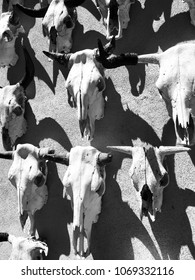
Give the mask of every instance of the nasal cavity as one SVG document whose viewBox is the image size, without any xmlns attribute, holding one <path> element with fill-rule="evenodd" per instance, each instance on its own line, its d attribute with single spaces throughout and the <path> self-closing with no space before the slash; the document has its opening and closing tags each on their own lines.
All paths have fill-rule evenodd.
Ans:
<svg viewBox="0 0 195 280">
<path fill-rule="evenodd" d="M 152 201 L 152 197 L 153 195 L 150 190 L 148 186 L 148 185 L 145 184 L 142 189 L 140 195 L 141 193 L 141 198 L 146 201 L 148 202 Z"/>
<path fill-rule="evenodd" d="M 191 113 L 189 117 L 189 122 L 187 124 L 185 128 L 180 125 L 182 124 L 179 124 L 178 115 L 176 118 L 176 129 L 179 136 L 179 137 L 183 140 L 181 141 L 186 140 L 186 144 L 189 145 L 190 145 L 193 139 L 194 133 L 194 123 Z"/>
<path fill-rule="evenodd" d="M 57 33 L 57 32 L 54 26 L 52 26 L 50 30 L 50 39 L 52 42 L 52 43 L 56 45 Z"/>
</svg>

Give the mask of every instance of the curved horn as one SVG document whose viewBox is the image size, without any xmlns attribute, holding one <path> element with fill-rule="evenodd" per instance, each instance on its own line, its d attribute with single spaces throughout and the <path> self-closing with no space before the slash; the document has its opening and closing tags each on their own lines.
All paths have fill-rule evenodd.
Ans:
<svg viewBox="0 0 195 280">
<path fill-rule="evenodd" d="M 35 70 L 33 62 L 26 48 L 24 47 L 23 46 L 25 61 L 25 72 L 26 72 L 24 76 L 20 82 L 19 82 L 21 87 L 22 86 L 24 89 L 25 90 L 31 82 L 33 80 L 35 72 Z"/>
<path fill-rule="evenodd" d="M 45 7 L 38 9 L 37 10 L 25 7 L 19 4 L 17 4 L 12 6 L 15 6 L 21 11 L 25 14 L 31 17 L 41 18 L 44 17 L 48 9 L 49 5 Z"/>
<path fill-rule="evenodd" d="M 65 0 L 64 3 L 66 6 L 66 7 L 71 8 L 73 8 L 81 5 L 86 1 L 84 0 Z"/>
<path fill-rule="evenodd" d="M 69 154 L 67 151 L 66 153 L 57 155 L 55 154 L 47 154 L 41 155 L 41 158 L 51 161 L 57 162 L 58 163 L 63 164 L 68 166 L 69 164 Z"/>
<path fill-rule="evenodd" d="M 152 53 L 154 54 L 150 54 L 138 55 L 138 63 L 146 63 L 159 64 L 160 60 L 160 57 L 161 55 L 157 53 Z"/>
<path fill-rule="evenodd" d="M 159 153 L 162 157 L 163 156 L 174 154 L 183 152 L 187 152 L 191 150 L 191 149 L 187 147 L 177 146 L 160 146 L 159 149 Z"/>
<path fill-rule="evenodd" d="M 100 40 L 98 38 L 98 44 L 99 54 L 98 61 L 101 62 L 104 67 L 105 68 L 109 69 L 118 67 L 126 65 L 136 65 L 138 61 L 138 57 L 137 54 L 132 53 L 128 53 L 117 55 L 112 55 L 107 58 L 102 44 Z"/>
<path fill-rule="evenodd" d="M 67 54 L 55 53 L 44 51 L 43 52 L 44 54 L 50 58 L 57 61 L 61 64 L 63 65 L 67 65 L 71 55 L 71 53 Z"/>
<path fill-rule="evenodd" d="M 15 152 L 11 151 L 7 151 L 7 152 L 0 153 L 0 158 L 7 159 L 11 160 L 13 157 L 13 153 Z"/>
<path fill-rule="evenodd" d="M 132 155 L 132 154 L 134 147 L 130 146 L 107 146 L 108 149 L 112 149 L 111 150 L 120 152 Z"/>
<path fill-rule="evenodd" d="M 108 153 L 99 153 L 97 160 L 97 163 L 100 165 L 104 165 L 111 162 L 112 160 L 112 156 L 113 158 L 112 154 Z"/>
</svg>

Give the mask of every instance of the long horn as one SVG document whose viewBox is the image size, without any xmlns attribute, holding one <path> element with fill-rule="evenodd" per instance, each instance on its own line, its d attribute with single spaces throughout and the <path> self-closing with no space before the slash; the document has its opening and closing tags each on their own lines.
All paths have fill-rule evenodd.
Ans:
<svg viewBox="0 0 195 280">
<path fill-rule="evenodd" d="M 64 3 L 66 6 L 66 7 L 71 8 L 73 8 L 81 5 L 86 1 L 84 0 L 65 0 Z"/>
<path fill-rule="evenodd" d="M 113 158 L 112 154 L 108 153 L 99 153 L 98 157 L 97 162 L 99 165 L 104 165 L 111 162 L 112 160 L 112 156 Z"/>
<path fill-rule="evenodd" d="M 63 65 L 67 65 L 71 55 L 71 53 L 67 54 L 55 53 L 44 51 L 43 52 L 44 54 L 50 58 L 57 61 L 61 64 Z"/>
<path fill-rule="evenodd" d="M 69 154 L 67 151 L 67 153 L 56 155 L 57 154 L 50 155 L 52 154 L 47 154 L 40 156 L 43 158 L 47 160 L 56 162 L 62 164 L 67 165 L 68 167 L 69 163 Z"/>
<path fill-rule="evenodd" d="M 122 152 L 123 153 L 132 155 L 132 154 L 134 147 L 130 146 L 107 146 L 107 148 L 112 150 L 115 151 Z"/>
<path fill-rule="evenodd" d="M 0 153 L 0 158 L 7 159 L 11 160 L 13 157 L 14 152 L 12 151 L 8 151 L 6 152 Z"/>
<path fill-rule="evenodd" d="M 183 152 L 187 152 L 191 150 L 191 149 L 187 147 L 177 146 L 161 146 L 157 149 L 159 149 L 159 153 L 162 157 L 163 156 L 174 154 Z"/>
<path fill-rule="evenodd" d="M 160 62 L 160 60 L 161 54 L 155 53 L 151 54 L 138 55 L 138 63 L 146 63 L 159 64 Z"/>
<path fill-rule="evenodd" d="M 45 7 L 38 9 L 37 10 L 25 7 L 19 4 L 17 4 L 12 6 L 15 6 L 21 11 L 25 14 L 31 17 L 37 18 L 41 18 L 44 17 L 48 9 L 49 5 Z"/>
<path fill-rule="evenodd" d="M 33 80 L 35 72 L 35 70 L 33 62 L 26 48 L 24 47 L 23 46 L 25 61 L 25 74 L 21 81 L 19 82 L 20 84 L 24 89 L 25 90 L 31 82 Z"/>
<path fill-rule="evenodd" d="M 102 41 L 98 39 L 98 44 L 99 54 L 98 61 L 101 62 L 104 67 L 105 68 L 110 69 L 126 65 L 136 65 L 138 61 L 138 57 L 137 54 L 133 53 L 128 53 L 117 55 L 112 55 L 107 58 L 105 52 L 105 51 L 101 42 Z"/>
</svg>

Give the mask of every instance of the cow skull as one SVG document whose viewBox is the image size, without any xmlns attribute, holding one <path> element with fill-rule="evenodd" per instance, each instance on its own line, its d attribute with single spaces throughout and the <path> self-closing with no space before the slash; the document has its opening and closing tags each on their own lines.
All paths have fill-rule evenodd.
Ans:
<svg viewBox="0 0 195 280">
<path fill-rule="evenodd" d="M 21 5 L 17 4 L 16 6 L 23 12 L 28 15 L 32 17 L 43 17 L 42 25 L 43 29 L 43 35 L 49 37 L 49 51 L 58 52 L 62 52 L 66 53 L 70 52 L 72 45 L 72 33 L 76 23 L 77 19 L 77 14 L 76 7 L 82 4 L 86 0 L 78 0 L 74 1 L 70 0 L 66 1 L 62 0 L 53 0 L 48 2 L 48 6 L 37 10 L 26 8 Z"/>
<path fill-rule="evenodd" d="M 30 220 L 30 231 L 29 229 L 30 236 L 35 236 L 35 228 L 34 215 L 36 211 L 41 209 L 47 201 L 48 193 L 46 184 L 47 172 L 47 166 L 46 162 L 42 157 L 43 155 L 53 151 L 47 148 L 38 148 L 30 144 L 18 144 L 16 150 L 11 152 L 0 153 L 0 158 L 13 159 L 13 162 L 8 173 L 8 177 L 13 186 L 15 186 L 17 190 L 18 208 L 19 215 L 22 228 L 24 228 L 28 216 Z"/>
<path fill-rule="evenodd" d="M 18 38 L 19 33 L 24 33 L 24 29 L 20 22 L 20 20 L 15 11 L 13 10 L 14 11 L 2 13 L 0 17 L 0 67 L 10 66 L 14 66 L 18 60 L 18 56 L 15 51 L 15 43 L 17 36 Z"/>
<path fill-rule="evenodd" d="M 103 96 L 103 92 L 105 88 L 105 82 L 104 69 L 101 63 L 98 62 L 99 55 L 97 49 L 86 49 L 72 54 L 56 54 L 43 51 L 45 55 L 51 58 L 56 60 L 60 63 L 66 66 L 68 65 L 70 69 L 65 85 L 67 90 L 68 96 L 68 101 L 71 107 L 77 108 L 79 124 L 82 137 L 85 136 L 90 140 L 92 140 L 94 135 L 95 129 L 95 120 L 103 119 L 104 113 L 104 107 L 105 101 Z M 115 44 L 114 39 L 104 47 L 106 53 L 108 54 L 114 47 Z"/>
<path fill-rule="evenodd" d="M 113 157 L 109 154 L 100 152 L 96 149 L 90 146 L 84 147 L 78 146 L 71 149 L 70 152 L 63 155 L 45 155 L 43 158 L 68 165 L 67 170 L 63 179 L 64 191 L 64 196 L 67 195 L 71 200 L 73 211 L 73 245 L 76 256 L 78 254 L 82 258 L 86 258 L 90 253 L 90 243 L 92 224 L 97 222 L 99 213 L 101 212 L 101 198 L 105 191 L 105 176 L 106 178 L 105 165 L 111 161 Z M 85 252 L 84 239 L 86 236 L 88 247 Z"/>
<path fill-rule="evenodd" d="M 163 164 L 164 157 L 168 155 L 189 151 L 190 149 L 186 147 L 168 146 L 153 147 L 148 145 L 149 146 L 143 147 L 119 146 L 108 146 L 108 148 L 112 150 L 117 151 L 131 155 L 133 159 L 131 167 L 129 172 L 132 184 L 135 188 L 138 194 L 138 198 L 140 203 L 140 218 L 142 219 L 143 215 L 150 217 L 152 221 L 155 221 L 156 212 L 161 210 L 162 205 L 163 201 L 163 192 L 164 188 L 168 185 L 169 181 L 169 176 L 167 171 Z"/>
<path fill-rule="evenodd" d="M 118 33 L 115 38 L 118 39 L 122 37 L 122 30 L 127 28 L 128 24 L 130 20 L 129 14 L 130 10 L 130 6 L 134 3 L 135 3 L 135 0 L 96 0 L 96 5 L 98 10 L 99 10 L 104 26 L 105 24 L 106 30 L 106 37 L 107 39 L 111 39 L 111 34 L 114 29 L 118 29 Z"/>
<path fill-rule="evenodd" d="M 191 24 L 195 26 L 195 0 L 183 0 L 183 2 L 186 2 L 188 4 L 190 13 L 191 20 Z"/>
<path fill-rule="evenodd" d="M 140 63 L 154 63 L 159 65 L 160 69 L 159 77 L 156 83 L 156 85 L 160 93 L 166 104 L 167 109 L 170 116 L 174 120 L 175 131 L 177 139 L 177 144 L 184 145 L 195 145 L 195 98 L 194 94 L 195 88 L 194 84 L 195 76 L 194 74 L 195 70 L 195 43 L 191 42 L 182 43 L 172 47 L 161 53 L 148 54 L 144 55 L 138 55 L 129 53 L 118 55 L 113 55 L 107 58 L 100 41 L 99 42 L 100 60 L 105 68 L 115 68 L 124 65 L 128 65 Z"/>
<path fill-rule="evenodd" d="M 12 245 L 12 251 L 9 260 L 43 260 L 46 255 L 47 257 L 48 252 L 48 248 L 46 243 L 30 238 L 21 237 L 17 237 L 13 235 L 6 233 L 2 233 L 1 231 L 0 236 L 0 242 L 4 242 L 7 241 L 11 243 Z"/>
<path fill-rule="evenodd" d="M 25 108 L 25 104 L 27 99 L 25 92 L 26 89 L 33 79 L 34 75 L 34 65 L 32 61 L 30 56 L 24 47 L 24 53 L 26 64 L 26 72 L 24 76 L 21 81 L 14 85 L 8 85 L 0 89 L 0 120 L 2 127 L 2 138 L 4 147 L 6 150 L 10 150 L 14 144 L 17 138 L 22 136 L 26 132 L 27 126 L 26 121 L 24 117 Z"/>
</svg>

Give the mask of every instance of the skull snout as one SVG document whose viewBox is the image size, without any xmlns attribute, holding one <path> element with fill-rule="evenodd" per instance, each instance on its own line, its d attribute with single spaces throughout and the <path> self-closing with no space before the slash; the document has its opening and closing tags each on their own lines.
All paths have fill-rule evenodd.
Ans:
<svg viewBox="0 0 195 280">
<path fill-rule="evenodd" d="M 193 144 L 194 132 L 194 123 L 191 113 L 189 116 L 189 121 L 183 126 L 179 123 L 179 119 L 177 114 L 175 124 L 177 140 L 177 144 L 190 146 L 191 145 Z"/>
</svg>

